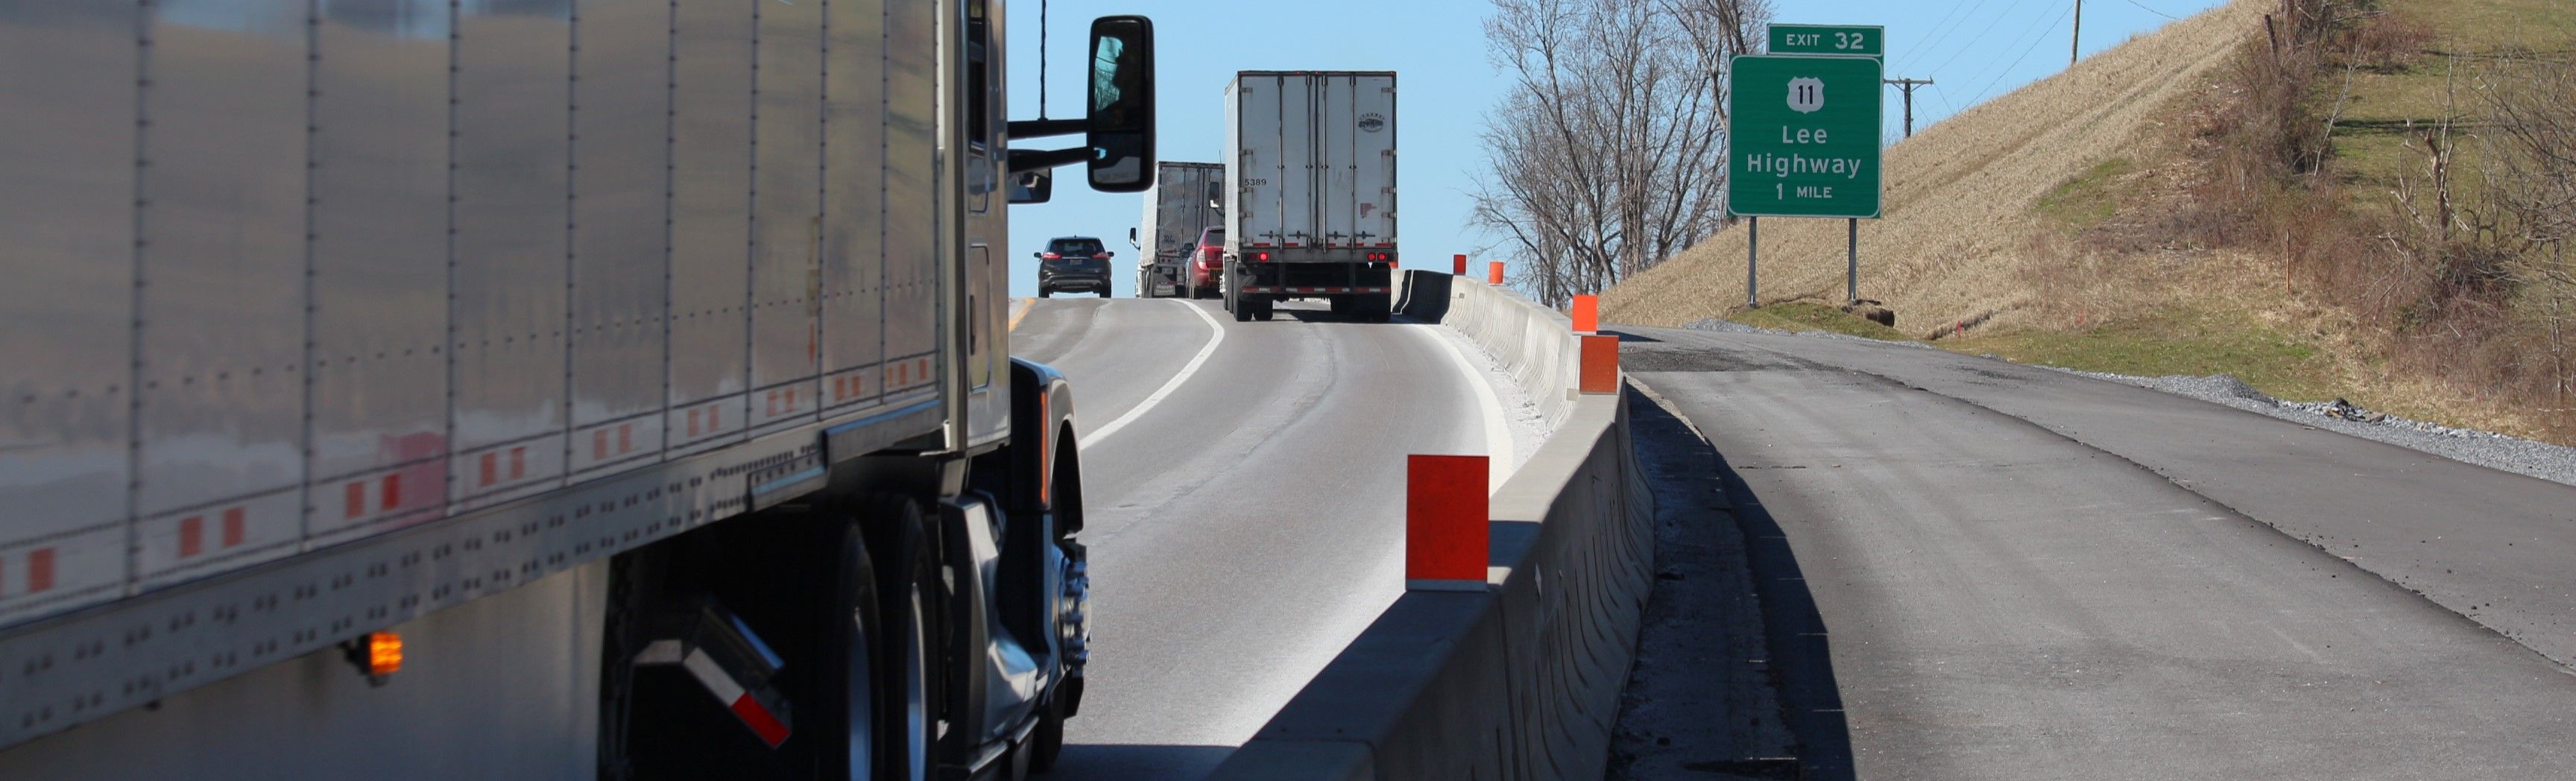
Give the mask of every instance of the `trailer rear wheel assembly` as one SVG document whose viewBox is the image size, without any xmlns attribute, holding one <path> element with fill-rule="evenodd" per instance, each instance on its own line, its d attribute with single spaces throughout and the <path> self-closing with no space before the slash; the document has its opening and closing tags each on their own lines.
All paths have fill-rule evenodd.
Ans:
<svg viewBox="0 0 2576 781">
<path fill-rule="evenodd" d="M 886 763 L 882 714 L 888 712 L 879 583 L 860 521 L 829 509 L 790 506 L 769 511 L 775 518 L 709 528 L 619 560 L 636 595 L 611 616 L 609 651 L 629 650 L 632 658 L 612 659 L 603 711 L 623 756 L 603 757 L 604 776 L 630 778 L 784 778 L 859 779 L 877 777 Z M 758 672 L 765 658 L 770 673 L 764 682 Z"/>
</svg>

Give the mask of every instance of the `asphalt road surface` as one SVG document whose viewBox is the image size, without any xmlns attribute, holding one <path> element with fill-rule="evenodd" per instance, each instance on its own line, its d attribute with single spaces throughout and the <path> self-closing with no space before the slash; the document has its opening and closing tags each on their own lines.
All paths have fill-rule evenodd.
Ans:
<svg viewBox="0 0 2576 781">
<path fill-rule="evenodd" d="M 1092 580 L 1092 652 L 1083 711 L 1068 724 L 1068 747 L 1051 778 L 1143 779 L 1201 777 L 1254 732 L 1400 593 L 1404 457 L 1410 453 L 1488 454 L 1475 385 L 1427 325 L 1347 323 L 1325 312 L 1286 309 L 1272 322 L 1235 323 L 1214 301 L 1048 299 L 1035 302 L 1013 325 L 1013 355 L 1054 365 L 1073 383 L 1083 466 Z"/>
<path fill-rule="evenodd" d="M 1733 473 L 1730 512 L 1744 528 L 1784 710 L 1808 778 L 2572 778 L 2576 770 L 2576 678 L 2565 664 L 2576 651 L 2576 489 L 2154 391 L 1935 350 L 1857 341 L 1622 328 L 1626 368 L 1706 437 Z"/>
</svg>

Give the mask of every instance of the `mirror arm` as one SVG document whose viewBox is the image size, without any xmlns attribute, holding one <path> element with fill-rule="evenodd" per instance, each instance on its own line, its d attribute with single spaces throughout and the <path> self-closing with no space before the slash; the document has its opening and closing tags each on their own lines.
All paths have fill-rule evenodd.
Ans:
<svg viewBox="0 0 2576 781">
<path fill-rule="evenodd" d="M 1012 121 L 1008 123 L 1007 132 L 1009 137 L 1015 139 L 1028 139 L 1081 134 L 1089 129 L 1088 119 L 1048 119 Z"/>
<path fill-rule="evenodd" d="M 1091 150 L 1084 147 L 1054 150 L 1029 150 L 1013 149 L 1009 151 L 1008 159 L 1009 169 L 1012 173 L 1047 169 L 1084 162 L 1091 156 Z"/>
</svg>

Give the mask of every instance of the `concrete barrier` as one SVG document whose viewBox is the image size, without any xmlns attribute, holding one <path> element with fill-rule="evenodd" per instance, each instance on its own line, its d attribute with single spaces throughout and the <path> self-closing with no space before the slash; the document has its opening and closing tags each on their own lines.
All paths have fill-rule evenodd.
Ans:
<svg viewBox="0 0 2576 781">
<path fill-rule="evenodd" d="M 1576 349 L 1567 318 L 1471 279 L 1413 272 L 1406 282 L 1406 312 L 1459 329 L 1507 367 L 1559 426 L 1492 498 L 1487 584 L 1482 591 L 1407 591 L 1216 772 L 1216 779 L 1594 778 L 1602 773 L 1644 606 L 1652 586 L 1652 500 L 1635 459 L 1621 395 L 1573 395 Z"/>
<path fill-rule="evenodd" d="M 1579 345 L 1568 316 L 1530 302 L 1509 291 L 1472 278 L 1416 270 L 1404 272 L 1399 305 L 1400 313 L 1453 328 L 1479 345 L 1497 365 L 1511 375 L 1519 389 L 1534 402 L 1551 430 L 1563 424 L 1571 408 L 1570 393 L 1579 383 Z"/>
</svg>

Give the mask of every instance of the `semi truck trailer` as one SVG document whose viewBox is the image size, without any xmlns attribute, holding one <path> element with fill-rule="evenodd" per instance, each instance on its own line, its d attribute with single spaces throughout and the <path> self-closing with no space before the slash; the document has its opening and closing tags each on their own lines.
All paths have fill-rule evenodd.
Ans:
<svg viewBox="0 0 2576 781">
<path fill-rule="evenodd" d="M 1141 227 L 1131 230 L 1130 243 L 1139 250 L 1138 295 L 1151 298 L 1161 288 L 1187 298 L 1203 298 L 1215 295 L 1217 270 L 1198 250 L 1199 239 L 1206 228 L 1221 227 L 1219 216 L 1223 199 L 1224 169 L 1219 163 L 1159 162 L 1154 188 L 1146 192 Z"/>
<path fill-rule="evenodd" d="M 1223 285 L 1226 306 L 1236 320 L 1271 319 L 1277 300 L 1326 299 L 1335 311 L 1382 322 L 1391 311 L 1392 279 L 1398 263 L 1396 78 L 1393 72 L 1242 71 L 1223 90 L 1226 122 L 1226 187 Z"/>
<path fill-rule="evenodd" d="M 1084 161 L 1093 188 L 1138 192 L 1153 169 L 1152 26 L 1144 17 L 1102 17 L 1091 24 L 1089 113 L 1077 120 L 1006 122 L 1003 4 L 995 0 L 837 0 L 821 4 L 639 0 L 0 0 L 0 554 L 0 778 L 981 778 L 1045 766 L 1082 703 L 1087 587 L 1076 407 L 1064 376 L 1007 356 L 1007 202 L 1047 191 L 1050 168 Z M 1078 149 L 1013 149 L 1013 140 L 1075 133 Z"/>
</svg>

